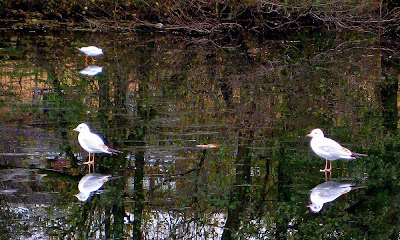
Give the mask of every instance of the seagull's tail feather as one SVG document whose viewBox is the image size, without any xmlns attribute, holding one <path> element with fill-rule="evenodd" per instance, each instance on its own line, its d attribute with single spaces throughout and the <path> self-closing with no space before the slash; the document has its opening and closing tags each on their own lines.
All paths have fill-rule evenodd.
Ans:
<svg viewBox="0 0 400 240">
<path fill-rule="evenodd" d="M 352 152 L 352 157 L 356 158 L 368 156 L 369 155 L 363 154 Z"/>
<path fill-rule="evenodd" d="M 116 154 L 121 153 L 123 152 L 115 149 L 109 148 L 106 150 L 108 151 L 112 154 Z"/>
<path fill-rule="evenodd" d="M 351 188 L 352 190 L 366 188 L 367 186 L 358 185 L 355 185 L 351 186 Z"/>
</svg>

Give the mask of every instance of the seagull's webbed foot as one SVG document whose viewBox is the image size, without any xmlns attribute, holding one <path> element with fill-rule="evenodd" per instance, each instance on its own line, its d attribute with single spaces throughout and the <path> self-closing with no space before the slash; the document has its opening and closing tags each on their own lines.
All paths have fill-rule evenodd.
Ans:
<svg viewBox="0 0 400 240">
<path fill-rule="evenodd" d="M 320 170 L 320 172 L 331 172 L 332 168 L 332 163 L 328 161 L 327 159 L 326 161 L 325 168 Z M 328 168 L 328 162 L 329 162 L 330 168 Z"/>
<path fill-rule="evenodd" d="M 94 164 L 94 154 L 91 154 L 89 153 L 88 161 L 86 162 L 83 163 L 85 164 Z"/>
<path fill-rule="evenodd" d="M 88 165 L 88 170 L 90 174 L 91 172 L 91 168 L 93 169 L 93 173 L 95 171 L 94 162 L 94 153 L 91 154 L 89 153 L 88 161 L 83 163 Z"/>
</svg>

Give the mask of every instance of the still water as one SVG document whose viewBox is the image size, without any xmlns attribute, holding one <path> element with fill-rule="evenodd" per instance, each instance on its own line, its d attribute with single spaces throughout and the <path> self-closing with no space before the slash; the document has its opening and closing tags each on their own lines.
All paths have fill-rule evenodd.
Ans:
<svg viewBox="0 0 400 240">
<path fill-rule="evenodd" d="M 0 207 L 1 239 L 398 239 L 400 232 L 400 175 L 398 123 L 398 83 L 400 70 L 397 59 L 398 55 L 371 36 L 320 34 L 311 33 L 273 40 L 248 37 L 221 47 L 218 39 L 165 35 L 80 33 L 82 32 L 3 32 L 0 41 L 1 92 L 0 99 Z M 312 153 L 306 136 L 313 128 L 321 128 L 325 134 L 353 151 L 368 154 L 365 158 L 352 161 L 334 161 L 331 174 L 320 173 L 326 161 Z M 80 146 L 74 129 L 81 121 L 89 124 L 93 132 L 101 135 L 107 145 L 123 152 L 116 155 L 96 154 L 94 174 L 88 175 L 88 154 Z M 93 45 L 103 48 L 104 54 L 85 64 L 85 56 L 75 48 Z"/>
</svg>

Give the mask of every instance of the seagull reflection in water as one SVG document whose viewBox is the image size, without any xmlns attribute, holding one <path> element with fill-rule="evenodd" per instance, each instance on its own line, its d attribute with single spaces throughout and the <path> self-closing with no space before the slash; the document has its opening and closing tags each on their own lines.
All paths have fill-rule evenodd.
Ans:
<svg viewBox="0 0 400 240">
<path fill-rule="evenodd" d="M 316 212 L 320 212 L 323 207 L 324 204 L 333 201 L 342 195 L 347 193 L 354 189 L 354 184 L 350 183 L 341 183 L 333 181 L 328 181 L 318 185 L 311 190 L 310 198 L 311 204 L 307 206 L 309 207 L 311 211 Z"/>
<path fill-rule="evenodd" d="M 87 67 L 80 71 L 78 72 L 83 75 L 94 76 L 102 72 L 103 71 L 103 67 L 102 67 L 95 65 L 91 65 Z"/>
<path fill-rule="evenodd" d="M 108 181 L 111 176 L 112 175 L 105 175 L 97 173 L 91 173 L 86 175 L 79 181 L 78 188 L 80 192 L 80 193 L 77 194 L 73 196 L 77 197 L 80 201 L 86 201 L 90 197 L 91 193 L 96 191 L 102 187 L 104 183 Z"/>
</svg>

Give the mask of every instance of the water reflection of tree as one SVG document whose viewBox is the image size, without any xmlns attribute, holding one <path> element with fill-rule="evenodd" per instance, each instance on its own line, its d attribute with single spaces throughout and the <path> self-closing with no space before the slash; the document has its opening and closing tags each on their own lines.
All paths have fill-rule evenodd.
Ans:
<svg viewBox="0 0 400 240">
<path fill-rule="evenodd" d="M 231 112 L 230 114 L 234 120 L 238 133 L 237 151 L 235 163 L 235 180 L 232 186 L 227 205 L 227 217 L 222 235 L 222 239 L 232 239 L 241 238 L 246 235 L 239 230 L 247 224 L 251 215 L 258 215 L 255 211 L 260 211 L 265 202 L 266 190 L 266 184 L 272 179 L 269 179 L 269 171 L 266 171 L 264 179 L 266 182 L 262 186 L 261 192 L 257 196 L 258 190 L 255 197 L 251 189 L 252 184 L 251 171 L 253 158 L 249 147 L 253 146 L 256 128 L 259 124 L 254 116 L 256 115 L 256 105 L 247 94 L 247 87 L 243 87 L 243 92 L 240 92 L 240 102 L 246 103 L 246 106 L 238 105 L 233 104 L 234 100 L 232 88 L 229 83 L 222 83 L 220 86 L 223 98 Z M 252 201 L 258 201 L 255 209 L 252 209 Z M 266 169 L 269 169 L 269 161 L 266 160 Z M 254 214 L 249 214 L 249 211 Z"/>
<path fill-rule="evenodd" d="M 144 222 L 144 215 L 143 211 L 145 206 L 144 202 L 145 198 L 143 187 L 143 181 L 145 173 L 145 152 L 143 148 L 146 145 L 146 137 L 149 123 L 154 116 L 152 104 L 149 102 L 151 93 L 150 91 L 149 84 L 152 69 L 150 65 L 142 64 L 137 68 L 137 72 L 136 76 L 138 76 L 137 83 L 137 109 L 138 123 L 134 124 L 134 128 L 131 132 L 135 135 L 127 138 L 132 139 L 137 143 L 137 146 L 142 147 L 135 152 L 134 164 L 135 168 L 134 173 L 134 192 L 132 197 L 134 201 L 134 220 L 132 224 L 133 230 L 133 239 L 143 239 L 142 230 L 142 225 Z M 154 42 L 149 42 L 146 46 L 145 51 L 138 50 L 136 55 L 137 57 L 136 61 L 140 63 L 144 63 L 148 62 L 151 55 L 146 51 L 152 51 L 154 48 Z M 121 99 L 121 103 L 126 103 Z M 125 94 L 120 96 L 125 96 Z"/>
<path fill-rule="evenodd" d="M 54 103 L 61 108 L 52 109 L 50 113 L 53 125 L 63 122 L 60 126 L 67 129 L 69 123 L 89 117 L 99 123 L 106 139 L 129 149 L 135 161 L 135 166 L 122 155 L 117 157 L 101 156 L 108 165 L 100 166 L 100 170 L 118 171 L 120 166 L 127 166 L 126 176 L 120 180 L 113 180 L 106 187 L 115 195 L 109 196 L 94 196 L 92 202 L 84 205 L 75 213 L 83 215 L 76 225 L 80 236 L 89 236 L 83 232 L 91 230 L 85 226 L 104 220 L 107 238 L 118 237 L 131 227 L 136 238 L 142 238 L 143 223 L 148 223 L 145 215 L 155 213 L 147 210 L 143 199 L 148 197 L 150 208 L 161 214 L 169 210 L 170 219 L 182 217 L 179 226 L 169 223 L 168 233 L 173 237 L 177 229 L 188 229 L 192 222 L 205 227 L 210 217 L 207 212 L 228 212 L 223 237 L 227 239 L 262 231 L 262 227 L 269 226 L 267 236 L 283 238 L 297 231 L 295 236 L 319 236 L 324 232 L 327 237 L 338 229 L 332 222 L 346 220 L 343 224 L 353 234 L 360 229 L 373 229 L 378 232 L 372 213 L 382 217 L 387 214 L 395 218 L 397 189 L 392 180 L 398 177 L 395 170 L 397 155 L 392 152 L 398 148 L 394 137 L 382 141 L 380 121 L 383 120 L 387 132 L 394 133 L 396 129 L 396 72 L 389 75 L 390 81 L 382 85 L 380 91 L 374 92 L 379 76 L 378 62 L 373 50 L 358 52 L 367 43 L 347 42 L 338 46 L 329 41 L 318 40 L 314 42 L 307 36 L 303 43 L 288 42 L 278 44 L 273 49 L 264 44 L 257 48 L 251 46 L 241 55 L 203 45 L 175 46 L 168 37 L 157 38 L 158 46 L 142 45 L 132 50 L 129 44 L 123 49 L 130 52 L 117 63 L 110 60 L 112 65 L 121 67 L 109 69 L 108 75 L 79 79 L 76 89 L 78 93 L 71 94 L 67 79 L 62 78 L 67 70 L 53 63 L 48 64 L 42 59 L 39 65 L 49 73 L 48 84 L 63 92 Z M 301 138 L 312 124 L 321 125 L 334 131 L 342 138 L 361 143 L 379 153 L 383 144 L 388 153 L 384 158 L 358 164 L 376 181 L 366 197 L 360 200 L 350 199 L 353 207 L 340 209 L 339 213 L 328 209 L 323 212 L 333 220 L 322 227 L 315 223 L 325 220 L 324 216 L 307 214 L 305 204 L 289 186 L 300 182 L 292 176 L 310 170 L 309 153 Z M 147 170 L 144 166 L 146 153 L 141 147 L 149 145 L 149 132 L 186 131 L 178 128 L 152 125 L 154 111 L 167 112 L 153 97 L 159 94 L 169 99 L 181 119 L 179 123 L 200 131 L 202 127 L 192 126 L 198 124 L 223 123 L 225 128 L 218 129 L 220 136 L 193 136 L 200 141 L 211 141 L 237 147 L 236 155 L 229 153 L 223 154 L 227 147 L 222 145 L 216 154 L 199 154 L 179 151 L 173 153 L 187 158 L 177 164 L 175 173 L 187 173 L 184 178 L 178 179 L 179 188 L 176 193 L 143 192 L 143 178 Z M 135 217 L 134 222 L 123 226 L 124 213 L 132 206 Z M 134 192 L 127 194 L 121 193 L 128 178 L 133 175 L 134 181 Z M 351 224 L 351 220 L 362 222 L 362 215 L 366 215 L 369 221 L 359 228 Z M 258 153 L 253 149 L 258 148 L 266 157 L 262 158 L 251 156 Z M 127 110 L 127 97 L 134 99 L 134 104 Z M 372 201 L 375 193 L 379 193 L 380 205 Z M 93 90 L 91 83 L 98 81 L 98 89 Z M 97 114 L 89 115 L 86 110 L 98 110 Z M 260 174 L 254 176 L 252 170 L 260 168 Z M 192 207 L 186 211 L 179 211 L 174 208 Z M 105 213 L 105 217 L 91 214 L 91 212 Z M 253 219 L 262 224 L 255 229 Z M 368 128 L 374 129 L 373 137 L 364 135 L 371 133 Z M 228 130 L 236 129 L 233 136 L 229 135 Z M 382 228 L 386 230 L 391 228 L 382 222 Z M 131 59 L 137 52 L 139 57 L 135 61 Z M 127 195 L 133 202 L 125 203 Z M 314 177 L 304 174 L 304 180 Z M 392 200 L 385 205 L 385 197 Z M 188 117 L 181 114 L 192 111 Z M 72 106 L 71 110 L 66 111 L 66 106 Z M 367 75 L 358 75 L 367 71 Z M 383 112 L 384 118 L 378 117 Z"/>
<path fill-rule="evenodd" d="M 232 239 L 237 232 L 241 226 L 242 219 L 245 219 L 246 217 L 244 213 L 249 203 L 249 193 L 250 195 L 249 186 L 251 184 L 250 171 L 251 161 L 250 152 L 244 143 L 243 143 L 238 146 L 238 152 L 235 164 L 236 169 L 235 178 L 235 184 L 233 185 L 228 203 L 228 210 L 227 219 L 224 227 L 224 231 L 222 235 L 222 239 Z"/>
</svg>

